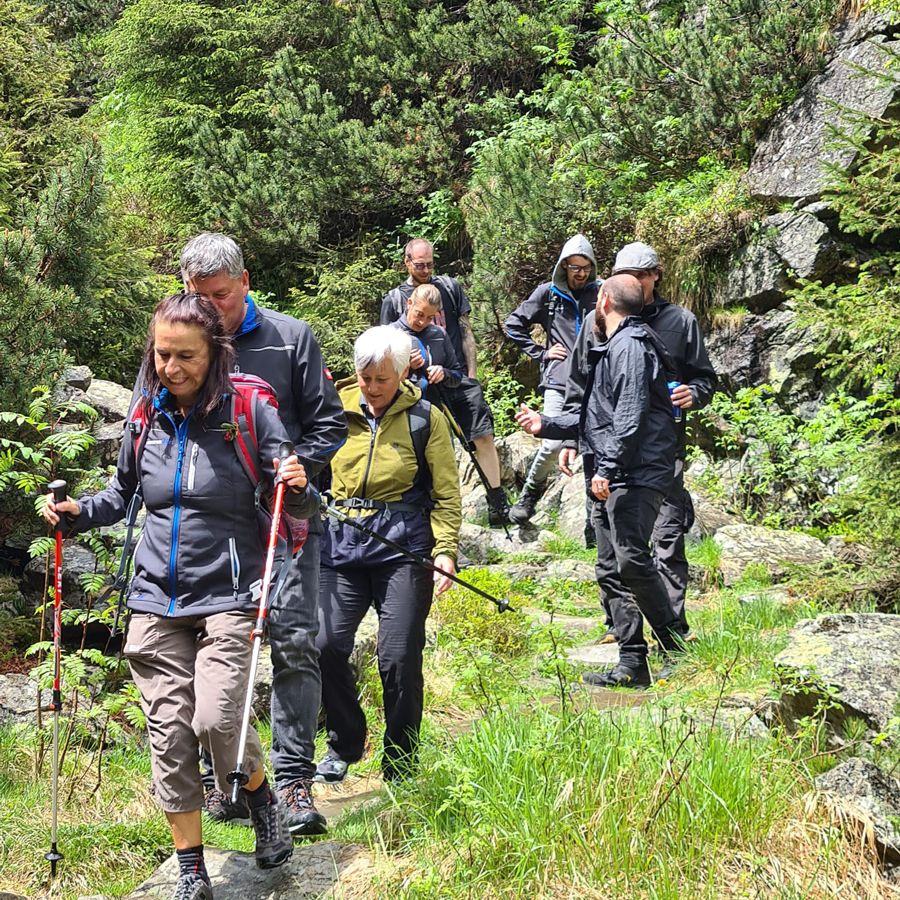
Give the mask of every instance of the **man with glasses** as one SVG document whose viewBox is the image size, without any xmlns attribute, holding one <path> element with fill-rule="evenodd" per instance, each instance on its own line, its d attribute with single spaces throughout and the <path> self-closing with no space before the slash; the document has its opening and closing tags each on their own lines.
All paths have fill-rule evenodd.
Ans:
<svg viewBox="0 0 900 900">
<path fill-rule="evenodd" d="M 676 425 L 678 441 L 673 482 L 661 505 L 652 535 L 655 561 L 683 633 L 687 634 L 688 626 L 685 613 L 685 598 L 688 581 L 688 565 L 685 553 L 685 536 L 694 523 L 693 505 L 689 492 L 684 488 L 685 430 L 686 411 L 706 406 L 714 393 L 717 379 L 707 354 L 697 319 L 691 312 L 662 298 L 658 291 L 663 272 L 657 253 L 650 245 L 635 241 L 623 247 L 616 256 L 611 274 L 631 274 L 640 282 L 644 300 L 642 319 L 661 340 L 674 367 L 674 379 L 677 383 L 671 390 L 672 405 L 682 411 Z M 589 373 L 588 350 L 606 337 L 596 330 L 593 313 L 585 322 L 573 352 L 568 374 L 565 407 L 567 412 L 578 412 Z M 571 474 L 570 466 L 577 452 L 570 445 L 559 453 L 559 466 L 564 473 Z M 616 639 L 605 597 L 609 639 Z"/>
<path fill-rule="evenodd" d="M 487 495 L 490 526 L 499 527 L 507 523 L 509 508 L 501 483 L 501 469 L 494 438 L 493 417 L 477 379 L 477 355 L 475 341 L 470 322 L 471 305 L 461 284 L 452 277 L 434 274 L 433 245 L 425 239 L 417 238 L 409 241 L 404 251 L 404 262 L 409 276 L 407 280 L 390 291 L 383 297 L 380 321 L 383 325 L 393 324 L 406 312 L 408 300 L 415 288 L 424 284 L 434 285 L 441 294 L 441 310 L 435 315 L 434 324 L 445 329 L 456 356 L 464 365 L 466 375 L 452 394 L 451 412 L 465 435 L 472 443 L 475 454 L 489 484 Z"/>
<path fill-rule="evenodd" d="M 530 357 L 538 361 L 540 368 L 540 389 L 543 393 L 543 412 L 548 417 L 556 417 L 563 412 L 568 368 L 567 359 L 570 355 L 588 314 L 593 310 L 597 300 L 596 264 L 593 249 L 585 236 L 577 233 L 564 244 L 550 280 L 539 285 L 508 317 L 504 326 L 505 334 Z M 531 464 L 519 499 L 510 511 L 510 519 L 517 524 L 525 525 L 535 513 L 536 504 L 545 491 L 548 477 L 555 470 L 557 453 L 562 441 L 544 439 Z M 531 333 L 534 325 L 540 325 L 546 338 L 544 346 L 535 342 Z M 593 538 L 593 529 L 589 524 L 586 528 L 586 538 Z"/>
</svg>

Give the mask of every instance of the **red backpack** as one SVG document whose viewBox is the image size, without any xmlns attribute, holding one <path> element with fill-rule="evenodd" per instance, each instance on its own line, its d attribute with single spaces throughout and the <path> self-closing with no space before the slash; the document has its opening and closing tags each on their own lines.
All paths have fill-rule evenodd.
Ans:
<svg viewBox="0 0 900 900">
<path fill-rule="evenodd" d="M 225 439 L 231 441 L 242 467 L 255 488 L 259 525 L 264 548 L 267 544 L 271 527 L 270 496 L 263 493 L 258 437 L 256 432 L 255 413 L 257 402 L 264 402 L 277 410 L 278 403 L 275 391 L 269 383 L 257 376 L 245 373 L 234 373 L 229 377 L 235 389 L 231 394 L 230 422 Z M 279 536 L 291 550 L 291 555 L 296 554 L 303 546 L 308 536 L 309 526 L 308 520 L 293 517 L 283 510 L 280 519 Z M 148 432 L 144 405 L 136 402 L 127 426 L 135 441 L 135 464 L 138 468 Z"/>
</svg>

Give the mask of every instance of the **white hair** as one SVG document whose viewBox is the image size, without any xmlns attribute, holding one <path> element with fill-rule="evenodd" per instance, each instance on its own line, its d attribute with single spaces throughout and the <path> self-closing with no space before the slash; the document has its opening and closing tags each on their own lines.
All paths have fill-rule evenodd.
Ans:
<svg viewBox="0 0 900 900">
<path fill-rule="evenodd" d="M 360 372 L 371 366 L 377 366 L 385 359 L 390 359 L 397 374 L 402 376 L 408 367 L 411 350 L 411 337 L 401 330 L 390 326 L 377 326 L 368 329 L 359 336 L 354 345 L 354 360 L 356 372 Z"/>
<path fill-rule="evenodd" d="M 185 246 L 180 257 L 180 265 L 183 281 L 198 278 L 207 278 L 224 271 L 231 278 L 240 278 L 245 268 L 242 251 L 237 243 L 225 234 L 209 232 L 203 232 L 190 240 Z"/>
</svg>

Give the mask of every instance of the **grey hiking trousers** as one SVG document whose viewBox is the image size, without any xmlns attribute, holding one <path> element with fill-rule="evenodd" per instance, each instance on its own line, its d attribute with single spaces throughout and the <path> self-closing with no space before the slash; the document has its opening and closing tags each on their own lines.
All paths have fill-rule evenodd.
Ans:
<svg viewBox="0 0 900 900">
<path fill-rule="evenodd" d="M 226 775 L 235 768 L 243 707 L 249 673 L 251 645 L 248 639 L 254 618 L 253 613 L 233 612 L 204 617 L 168 618 L 152 614 L 133 613 L 129 623 L 124 654 L 129 662 L 133 678 L 140 692 L 151 749 L 152 791 L 159 806 L 166 812 L 178 813 L 199 810 L 203 807 L 204 794 L 197 759 L 200 744 L 211 753 L 218 789 L 229 793 Z M 243 769 L 249 775 L 263 766 L 263 753 L 257 733 L 250 727 Z"/>
</svg>

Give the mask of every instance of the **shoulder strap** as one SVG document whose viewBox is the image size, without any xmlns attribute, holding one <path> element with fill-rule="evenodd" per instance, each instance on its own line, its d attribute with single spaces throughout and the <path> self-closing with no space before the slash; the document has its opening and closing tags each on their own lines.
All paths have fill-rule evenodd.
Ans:
<svg viewBox="0 0 900 900">
<path fill-rule="evenodd" d="M 417 462 L 417 474 L 416 481 L 423 485 L 427 484 L 427 488 L 430 493 L 430 474 L 425 453 L 431 430 L 431 405 L 428 401 L 420 400 L 407 410 L 408 419 L 411 438 Z"/>
<path fill-rule="evenodd" d="M 406 304 L 405 304 L 401 290 L 399 286 L 398 286 L 389 290 L 388 294 L 395 312 L 399 317 L 404 313 Z"/>
<path fill-rule="evenodd" d="M 677 370 L 674 362 L 669 353 L 665 344 L 656 332 L 649 326 L 645 324 L 643 330 L 646 336 L 648 343 L 652 346 L 660 361 L 669 381 L 675 380 L 679 380 Z"/>
<path fill-rule="evenodd" d="M 131 438 L 134 450 L 136 472 L 140 472 L 140 459 L 144 449 L 149 431 L 147 418 L 142 399 L 139 399 L 132 408 L 127 425 L 127 429 Z"/>
<path fill-rule="evenodd" d="M 259 444 L 256 429 L 256 415 L 257 403 L 262 400 L 277 409 L 278 405 L 274 389 L 264 380 L 251 374 L 240 373 L 230 376 L 235 390 L 231 395 L 231 412 L 230 421 L 234 431 L 235 448 L 240 462 L 252 484 L 256 486 L 261 482 L 262 470 L 259 455 Z"/>
<path fill-rule="evenodd" d="M 442 299 L 445 304 L 449 302 L 457 316 L 459 315 L 459 305 L 457 293 L 455 286 L 457 283 L 447 275 L 438 275 L 433 278 L 432 282 L 439 290 L 442 296 Z"/>
</svg>

